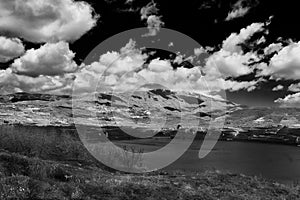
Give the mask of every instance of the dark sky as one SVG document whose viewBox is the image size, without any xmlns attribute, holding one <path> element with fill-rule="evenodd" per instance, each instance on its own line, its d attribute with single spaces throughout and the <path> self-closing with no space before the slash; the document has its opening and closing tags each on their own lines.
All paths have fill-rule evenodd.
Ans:
<svg viewBox="0 0 300 200">
<path fill-rule="evenodd" d="M 260 0 L 257 6 L 251 10 L 248 14 L 243 17 L 228 22 L 224 20 L 231 9 L 231 5 L 237 0 L 204 0 L 206 1 L 196 0 L 175 1 L 156 0 L 159 9 L 166 28 L 173 29 L 183 33 L 198 41 L 202 46 L 213 46 L 220 45 L 224 39 L 229 36 L 232 32 L 237 32 L 241 29 L 255 22 L 265 22 L 270 16 L 274 16 L 271 24 L 269 28 L 270 33 L 268 37 L 269 43 L 276 40 L 278 37 L 299 40 L 300 34 L 300 29 L 296 28 L 299 25 L 297 1 L 293 0 L 280 1 Z M 121 32 L 134 28 L 144 27 L 145 23 L 140 20 L 139 8 L 148 4 L 150 0 L 137 0 L 128 5 L 124 4 L 125 0 L 85 0 L 92 5 L 96 12 L 101 16 L 97 26 L 72 45 L 73 50 L 76 52 L 78 57 L 85 57 L 97 44 L 110 37 Z M 137 8 L 136 12 L 130 12 L 125 10 L 131 8 Z M 209 2 L 207 8 L 202 8 L 205 2 Z"/>
</svg>

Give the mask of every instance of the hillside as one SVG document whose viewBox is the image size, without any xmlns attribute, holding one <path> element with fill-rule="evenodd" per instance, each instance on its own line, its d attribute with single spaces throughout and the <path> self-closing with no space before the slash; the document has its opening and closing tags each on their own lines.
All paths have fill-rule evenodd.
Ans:
<svg viewBox="0 0 300 200">
<path fill-rule="evenodd" d="M 143 91 L 137 91 L 133 93 L 96 93 L 93 95 L 82 95 L 78 96 L 39 94 L 18 93 L 0 96 L 0 124 L 17 124 L 43 126 L 72 126 L 74 123 L 74 116 L 82 125 L 101 126 L 139 126 L 143 127 L 152 126 L 150 128 L 165 121 L 164 128 L 175 128 L 184 119 L 184 127 L 192 127 L 199 123 L 202 128 L 206 128 L 211 119 L 220 116 L 226 115 L 226 122 L 225 126 L 236 127 L 276 126 L 280 124 L 297 125 L 300 118 L 300 108 L 252 108 L 202 94 L 183 92 L 175 92 L 167 90 L 150 88 Z M 98 118 L 90 117 L 93 112 Z"/>
<path fill-rule="evenodd" d="M 106 125 L 115 125 L 117 121 L 119 126 L 126 126 L 139 125 L 146 126 L 156 121 L 161 121 L 161 119 L 167 119 L 166 126 L 174 127 L 179 119 L 186 118 L 193 122 L 201 120 L 204 124 L 213 116 L 217 116 L 240 109 L 239 105 L 226 101 L 207 96 L 194 93 L 181 93 L 160 89 L 150 89 L 146 91 L 139 91 L 132 94 L 124 93 L 111 94 L 109 93 L 97 93 L 91 98 L 84 95 L 72 97 L 66 95 L 62 96 L 43 94 L 35 94 L 19 93 L 0 96 L 0 123 L 13 124 L 25 124 L 43 126 L 51 125 L 54 126 L 71 126 L 74 122 L 72 117 L 76 117 L 82 124 L 87 125 L 99 126 Z M 96 113 L 98 119 L 90 118 L 90 112 Z M 76 115 L 73 115 L 73 110 Z"/>
<path fill-rule="evenodd" d="M 0 199 L 84 199 L 88 200 L 105 199 L 109 200 L 112 199 L 119 200 L 124 199 L 137 200 L 141 199 L 158 200 L 167 200 L 180 199 L 184 200 L 197 199 L 209 200 L 222 199 L 270 199 L 274 200 L 285 199 L 299 199 L 300 190 L 299 186 L 288 186 L 266 181 L 260 178 L 219 172 L 220 171 L 202 173 L 192 172 L 181 172 L 167 173 L 163 171 L 159 172 L 141 175 L 134 175 L 110 173 L 94 167 L 79 167 L 77 166 L 55 161 L 42 160 L 37 158 L 31 158 L 0 150 Z"/>
<path fill-rule="evenodd" d="M 280 124 L 288 126 L 291 126 L 300 124 L 300 108 L 285 108 L 278 107 L 274 108 L 246 108 L 234 111 L 227 118 L 227 125 L 237 127 L 267 127 L 276 126 Z"/>
</svg>

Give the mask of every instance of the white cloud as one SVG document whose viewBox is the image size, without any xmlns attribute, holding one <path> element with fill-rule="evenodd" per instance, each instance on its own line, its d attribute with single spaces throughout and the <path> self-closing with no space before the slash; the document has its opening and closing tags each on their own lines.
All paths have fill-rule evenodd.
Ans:
<svg viewBox="0 0 300 200">
<path fill-rule="evenodd" d="M 130 4 L 134 2 L 134 0 L 126 0 L 125 4 Z"/>
<path fill-rule="evenodd" d="M 147 20 L 148 27 L 147 25 L 147 27 L 149 31 L 148 33 L 143 36 L 156 36 L 157 34 L 160 30 L 160 29 L 164 24 L 164 22 L 162 22 L 161 17 L 162 16 L 150 15 Z"/>
<path fill-rule="evenodd" d="M 182 55 L 177 55 L 174 60 L 173 62 L 179 64 L 181 64 L 184 60 L 184 56 Z"/>
<path fill-rule="evenodd" d="M 202 54 L 207 53 L 205 49 L 202 47 L 194 49 L 194 52 L 195 56 L 200 56 Z"/>
<path fill-rule="evenodd" d="M 270 61 L 270 64 L 268 65 L 265 63 L 259 65 L 258 68 L 260 71 L 257 76 L 271 76 L 272 79 L 281 79 L 292 80 L 296 80 L 300 79 L 300 56 L 299 58 L 300 52 L 300 42 L 298 43 L 293 43 L 281 49 L 278 53 L 279 54 L 274 55 Z"/>
<path fill-rule="evenodd" d="M 123 56 L 120 54 L 116 52 L 109 52 L 100 56 L 100 64 L 104 65 L 107 68 L 105 72 L 109 74 L 119 74 L 119 75 L 136 70 L 142 67 L 145 61 L 144 58 L 146 57 L 140 54 L 133 54 L 125 56 Z"/>
<path fill-rule="evenodd" d="M 264 49 L 264 53 L 265 55 L 269 55 L 275 52 L 277 52 L 281 50 L 283 48 L 282 43 L 273 43 L 271 44 L 267 47 Z"/>
<path fill-rule="evenodd" d="M 274 91 L 279 91 L 284 89 L 284 86 L 280 85 L 279 85 L 275 87 L 271 90 Z"/>
<path fill-rule="evenodd" d="M 170 61 L 166 60 L 155 59 L 150 62 L 148 67 L 150 71 L 157 72 L 162 72 L 169 71 L 173 70 L 173 66 L 172 68 Z"/>
<path fill-rule="evenodd" d="M 276 100 L 275 99 L 275 103 L 279 103 L 281 107 L 295 107 L 299 108 L 300 106 L 300 93 L 294 93 L 296 94 L 289 95 L 284 98 L 280 98 Z"/>
<path fill-rule="evenodd" d="M 250 9 L 250 7 L 244 7 L 246 8 L 240 7 L 236 9 L 235 9 L 228 13 L 228 15 L 225 20 L 226 21 L 228 21 L 238 18 L 245 16 L 249 11 Z"/>
<path fill-rule="evenodd" d="M 70 75 L 59 76 L 51 77 L 53 76 L 48 76 L 30 77 L 22 75 L 17 75 L 13 73 L 11 69 L 6 69 L 8 70 L 1 70 L 0 73 L 0 90 L 1 94 L 13 93 L 18 92 L 44 93 L 50 93 L 54 91 L 56 91 L 56 93 L 59 93 L 59 90 L 67 88 L 71 88 L 72 84 L 74 80 L 74 76 L 70 74 Z"/>
<path fill-rule="evenodd" d="M 210 56 L 204 68 L 200 66 L 196 66 L 190 69 L 181 67 L 174 70 L 169 60 L 154 59 L 147 65 L 145 63 L 147 56 L 143 54 L 141 50 L 135 47 L 135 42 L 130 39 L 129 43 L 118 52 L 108 52 L 100 56 L 98 61 L 86 66 L 83 65 L 78 68 L 73 61 L 74 54 L 69 50 L 67 43 L 63 42 L 52 44 L 47 44 L 36 50 L 29 50 L 8 69 L 11 73 L 6 73 L 2 72 L 1 77 L 2 81 L 6 83 L 4 88 L 7 90 L 17 89 L 22 91 L 39 92 L 52 92 L 71 91 L 73 84 L 76 88 L 76 91 L 81 93 L 90 92 L 94 92 L 95 86 L 97 91 L 102 91 L 113 90 L 122 92 L 135 89 L 149 83 L 153 83 L 162 85 L 174 91 L 191 91 L 214 95 L 218 92 L 226 90 L 233 91 L 244 90 L 251 91 L 255 89 L 258 81 L 246 81 L 240 82 L 232 80 L 226 80 L 227 77 L 236 77 L 253 72 L 251 68 L 247 66 L 248 60 L 253 57 L 252 53 L 243 55 L 222 50 Z M 204 76 L 203 71 L 207 73 Z M 76 76 L 75 83 L 73 81 Z M 18 71 L 18 74 L 13 73 Z"/>
<path fill-rule="evenodd" d="M 9 77 L 10 79 L 11 70 L 9 69 L 5 70 L 0 70 L 0 85 L 2 85 L 6 82 L 8 82 Z"/>
<path fill-rule="evenodd" d="M 72 84 L 74 80 L 74 76 L 73 75 L 55 76 L 47 76 L 31 77 L 20 75 L 16 75 L 16 79 L 19 84 L 18 88 L 19 88 L 23 91 L 34 93 L 53 93 L 53 91 L 56 91 L 56 93 L 59 93 L 59 90 L 67 88 L 72 85 Z"/>
<path fill-rule="evenodd" d="M 243 51 L 239 45 L 239 44 L 243 43 L 257 32 L 262 31 L 263 29 L 264 24 L 262 23 L 254 23 L 242 29 L 241 28 L 240 33 L 232 33 L 224 42 L 223 40 L 223 44 L 222 48 L 227 51 L 234 53 L 235 52 L 239 53 Z"/>
<path fill-rule="evenodd" d="M 232 91 L 246 90 L 249 92 L 250 92 L 256 89 L 256 86 L 259 81 L 254 81 L 256 80 L 250 81 L 244 81 L 240 82 L 231 80 L 226 80 L 222 78 L 217 78 L 211 79 L 206 77 L 202 77 L 202 78 L 198 80 L 198 84 L 202 86 L 202 88 L 208 87 L 211 90 L 208 92 L 218 92 L 224 90 L 228 90 L 234 92 Z"/>
<path fill-rule="evenodd" d="M 95 62 L 88 66 L 84 66 L 81 70 L 75 73 L 76 78 L 74 82 L 74 87 L 78 93 L 92 92 L 94 86 L 97 86 L 102 77 L 103 72 L 106 70 L 106 66 L 101 65 L 97 62 Z"/>
<path fill-rule="evenodd" d="M 120 49 L 120 52 L 108 52 L 100 56 L 99 61 L 87 66 L 83 66 L 79 71 L 75 73 L 76 77 L 75 85 L 77 92 L 91 92 L 90 90 L 97 86 L 102 87 L 98 89 L 104 90 L 110 87 L 115 87 L 123 79 L 121 78 L 127 77 L 127 72 L 129 75 L 141 70 L 144 66 L 146 56 L 142 54 L 140 50 L 135 47 L 135 42 L 131 39 L 125 46 Z"/>
<path fill-rule="evenodd" d="M 228 21 L 245 16 L 253 7 L 257 6 L 258 2 L 257 0 L 239 0 L 233 5 L 232 10 L 232 11 L 228 13 L 228 15 L 225 20 L 226 21 Z"/>
<path fill-rule="evenodd" d="M 157 15 L 159 10 L 157 7 L 156 3 L 155 3 L 152 1 L 144 7 L 140 9 L 142 10 L 140 12 L 141 16 L 141 20 L 146 20 L 147 24 L 147 27 L 149 31 L 147 34 L 143 35 L 144 36 L 156 36 L 160 30 L 161 27 L 164 26 L 164 22 L 161 20 L 161 16 L 159 16 Z"/>
<path fill-rule="evenodd" d="M 213 90 L 226 90 L 233 91 L 244 90 L 251 91 L 256 89 L 256 85 L 262 80 L 244 81 L 240 82 L 232 80 L 226 80 L 229 78 L 236 78 L 241 76 L 250 74 L 254 72 L 255 67 L 249 65 L 254 61 L 258 61 L 259 59 L 258 55 L 254 52 L 244 53 L 239 45 L 239 44 L 243 43 L 257 32 L 263 30 L 264 23 L 254 23 L 249 26 L 245 28 L 241 29 L 240 33 L 232 33 L 223 43 L 221 50 L 218 51 L 209 56 L 206 60 L 206 64 L 202 69 L 205 75 L 204 77 L 211 87 L 212 86 Z M 194 53 L 201 53 L 201 48 L 198 52 Z"/>
<path fill-rule="evenodd" d="M 137 82 L 132 82 L 129 84 L 137 85 L 141 86 L 145 84 L 149 84 L 153 83 L 161 85 L 171 90 L 176 91 L 202 91 L 206 89 L 206 88 L 201 87 L 197 82 L 201 77 L 202 76 L 201 71 L 199 67 L 195 67 L 191 69 L 189 69 L 181 67 L 174 70 L 170 68 L 168 63 L 165 63 L 166 67 L 162 67 L 166 70 L 161 71 L 157 70 L 158 71 L 152 71 L 150 68 L 144 69 L 135 74 L 133 74 L 133 76 Z"/>
<path fill-rule="evenodd" d="M 145 54 L 144 56 L 140 50 L 136 48 L 136 42 L 131 39 L 125 46 L 120 49 L 120 52 L 114 52 L 116 51 L 106 53 L 101 55 L 99 59 L 99 64 L 105 66 L 106 68 L 105 73 L 110 74 L 116 74 L 121 75 L 125 73 L 140 69 L 143 65 L 147 56 Z"/>
<path fill-rule="evenodd" d="M 122 91 L 122 92 L 134 89 L 140 87 L 145 84 L 154 83 L 163 85 L 170 89 L 178 91 L 179 90 L 187 90 L 193 88 L 199 90 L 197 86 L 197 81 L 202 75 L 199 67 L 189 69 L 181 67 L 174 71 L 169 60 L 154 59 L 147 65 L 143 65 L 145 61 L 145 56 L 139 51 L 134 51 L 136 52 L 120 58 L 119 61 L 115 61 L 113 65 L 109 65 L 107 64 L 119 57 L 120 53 L 116 52 L 110 52 L 101 56 L 100 61 L 88 66 L 86 66 L 76 73 L 76 79 L 75 84 L 77 92 L 93 92 L 94 86 L 98 86 L 97 90 L 108 90 L 112 89 L 116 91 Z"/>
<path fill-rule="evenodd" d="M 230 77 L 238 77 L 240 76 L 249 74 L 253 72 L 253 69 L 248 66 L 249 61 L 251 58 L 253 59 L 257 58 L 252 54 L 250 53 L 243 55 L 235 53 L 231 53 L 227 51 L 221 50 L 220 51 L 215 53 L 208 58 L 205 66 L 203 70 L 206 74 L 207 76 L 216 77 L 216 78 L 221 77 L 225 78 Z"/>
<path fill-rule="evenodd" d="M 156 2 L 155 4 L 152 0 L 152 2 L 148 3 L 146 6 L 142 7 L 140 12 L 141 14 L 141 19 L 143 20 L 148 19 L 149 16 L 154 14 L 158 14 L 158 10 L 159 11 L 157 7 Z"/>
<path fill-rule="evenodd" d="M 288 88 L 289 91 L 294 92 L 300 92 L 300 83 L 296 83 L 298 84 L 291 84 Z"/>
<path fill-rule="evenodd" d="M 228 77 L 236 77 L 248 74 L 252 72 L 251 68 L 247 66 L 248 60 L 253 57 L 252 53 L 243 55 L 235 53 L 231 53 L 223 50 L 214 54 L 208 58 L 207 64 L 204 68 L 199 66 L 190 69 L 181 67 L 174 70 L 169 60 L 154 59 L 147 65 L 144 64 L 146 57 L 142 52 L 136 49 L 132 40 L 125 47 L 127 48 L 122 48 L 120 52 L 109 52 L 100 56 L 99 62 L 96 62 L 89 66 L 83 67 L 80 71 L 76 73 L 76 78 L 75 84 L 78 92 L 90 92 L 97 84 L 99 90 L 103 90 L 112 89 L 123 92 L 137 88 L 145 84 L 153 83 L 162 85 L 174 91 L 190 91 L 205 92 L 206 94 L 218 92 L 225 90 L 235 91 L 242 90 L 253 91 L 259 81 L 245 81 L 241 82 L 230 80 L 224 80 Z M 204 77 L 202 71 L 206 72 Z"/>
<path fill-rule="evenodd" d="M 93 16 L 93 10 L 91 6 L 85 2 L 81 1 L 67 0 L 6 0 L 4 1 L 0 1 L 0 32 L 7 33 L 16 37 L 20 37 L 32 42 L 55 42 L 63 40 L 68 41 L 73 41 L 78 39 L 93 27 L 95 26 L 98 16 Z"/>
<path fill-rule="evenodd" d="M 266 43 L 266 39 L 263 35 L 259 40 L 258 39 L 256 44 L 258 45 Z"/>
<path fill-rule="evenodd" d="M 16 83 L 15 80 L 14 76 L 12 74 L 11 69 L 6 69 L 8 70 L 0 70 L 0 94 L 4 94 L 11 93 L 19 92 L 19 91 L 15 86 Z"/>
<path fill-rule="evenodd" d="M 24 53 L 25 49 L 20 39 L 14 38 L 12 39 L 0 36 L 0 63 L 5 63 L 15 58 L 20 56 Z"/>
<path fill-rule="evenodd" d="M 47 75 L 52 76 L 60 75 L 66 73 L 70 73 L 76 71 L 78 67 L 76 63 L 73 60 L 75 55 L 69 48 L 68 43 L 64 42 L 57 43 L 51 44 L 46 44 L 42 46 L 38 49 L 31 49 L 26 52 L 21 58 L 15 60 L 11 67 L 13 71 L 19 74 L 31 76 Z"/>
</svg>

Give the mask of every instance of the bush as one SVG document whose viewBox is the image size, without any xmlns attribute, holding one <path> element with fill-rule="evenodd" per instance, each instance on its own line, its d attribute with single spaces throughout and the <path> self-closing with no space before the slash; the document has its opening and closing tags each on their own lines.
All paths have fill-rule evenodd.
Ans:
<svg viewBox="0 0 300 200">
<path fill-rule="evenodd" d="M 140 171 L 142 172 L 146 170 L 143 163 L 143 157 L 142 155 L 144 151 L 142 149 L 138 149 L 134 147 L 128 147 L 126 146 L 122 147 L 118 147 L 112 146 L 108 144 L 100 143 L 100 145 L 98 144 L 92 144 L 88 145 L 88 148 L 92 154 L 98 157 L 104 163 L 109 166 L 117 166 L 119 170 L 123 169 L 122 170 L 130 172 Z"/>
</svg>

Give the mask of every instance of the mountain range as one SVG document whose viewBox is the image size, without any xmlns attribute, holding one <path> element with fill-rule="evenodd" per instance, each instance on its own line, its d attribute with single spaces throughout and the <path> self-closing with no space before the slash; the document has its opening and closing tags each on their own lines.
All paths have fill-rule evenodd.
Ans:
<svg viewBox="0 0 300 200">
<path fill-rule="evenodd" d="M 198 126 L 207 127 L 210 121 L 217 117 L 226 116 L 226 121 L 225 126 L 238 127 L 269 126 L 278 125 L 284 120 L 297 124 L 300 119 L 300 109 L 296 108 L 251 108 L 218 98 L 203 94 L 186 92 L 177 92 L 164 89 L 159 89 L 147 88 L 147 90 L 140 91 L 136 91 L 132 93 L 96 93 L 92 95 L 82 95 L 78 96 L 62 95 L 20 93 L 0 95 L 0 124 L 15 124 L 45 126 L 73 126 L 75 117 L 80 124 L 94 126 L 138 126 L 154 128 L 158 126 L 165 128 L 173 128 L 180 124 L 186 127 L 193 127 Z"/>
</svg>

